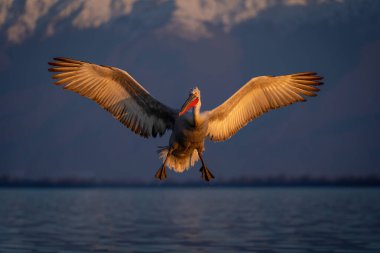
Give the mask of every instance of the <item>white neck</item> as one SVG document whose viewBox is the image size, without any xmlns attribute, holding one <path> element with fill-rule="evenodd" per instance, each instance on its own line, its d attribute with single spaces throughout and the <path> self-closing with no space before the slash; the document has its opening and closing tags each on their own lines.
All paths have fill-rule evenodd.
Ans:
<svg viewBox="0 0 380 253">
<path fill-rule="evenodd" d="M 193 108 L 193 112 L 194 126 L 198 126 L 200 122 L 200 112 L 201 102 L 199 99 L 199 101 L 195 107 Z"/>
</svg>

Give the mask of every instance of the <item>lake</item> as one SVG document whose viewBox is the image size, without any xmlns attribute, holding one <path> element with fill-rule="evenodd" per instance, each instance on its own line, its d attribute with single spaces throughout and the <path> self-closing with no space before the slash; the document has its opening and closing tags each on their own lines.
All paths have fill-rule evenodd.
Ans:
<svg viewBox="0 0 380 253">
<path fill-rule="evenodd" d="M 0 189 L 0 252 L 171 252 L 361 252 L 380 252 L 380 188 L 282 188 L 278 187 L 248 188 L 209 187 L 203 188 L 171 188 L 147 187 L 145 188 L 84 188 L 63 189 L 49 188 L 6 188 Z"/>
</svg>

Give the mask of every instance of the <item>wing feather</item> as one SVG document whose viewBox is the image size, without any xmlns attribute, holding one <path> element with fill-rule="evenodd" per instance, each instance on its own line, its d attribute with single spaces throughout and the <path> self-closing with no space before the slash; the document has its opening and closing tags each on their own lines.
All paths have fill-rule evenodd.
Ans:
<svg viewBox="0 0 380 253">
<path fill-rule="evenodd" d="M 322 77 L 318 76 L 315 72 L 304 72 L 295 74 L 274 77 L 270 76 L 264 76 L 253 78 L 221 105 L 211 111 L 205 113 L 209 115 L 208 130 L 208 137 L 214 141 L 223 141 L 229 138 L 252 120 L 258 117 L 269 110 L 289 105 L 296 102 L 306 101 L 304 96 L 314 97 L 319 90 L 316 86 L 321 85 Z"/>
<path fill-rule="evenodd" d="M 177 112 L 156 100 L 135 80 L 126 72 L 114 67 L 102 66 L 72 59 L 59 57 L 54 59 L 55 61 L 48 63 L 53 67 L 48 70 L 57 73 L 52 76 L 56 80 L 55 85 L 63 85 L 63 88 L 73 91 L 96 102 L 103 108 L 108 111 L 118 120 L 134 132 L 144 137 L 163 135 L 167 129 L 173 128 Z"/>
</svg>

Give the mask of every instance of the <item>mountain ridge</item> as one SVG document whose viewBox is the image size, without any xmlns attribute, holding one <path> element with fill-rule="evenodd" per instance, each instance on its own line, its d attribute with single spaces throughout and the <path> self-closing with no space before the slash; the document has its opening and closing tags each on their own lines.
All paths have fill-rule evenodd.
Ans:
<svg viewBox="0 0 380 253">
<path fill-rule="evenodd" d="M 45 36 L 49 37 L 60 31 L 60 27 L 70 26 L 76 29 L 94 29 L 111 24 L 124 17 L 137 18 L 142 22 L 150 22 L 154 23 L 168 15 L 170 16 L 168 20 L 163 22 L 163 26 L 158 28 L 157 32 L 169 32 L 187 40 L 196 40 L 209 37 L 213 35 L 211 27 L 221 27 L 224 32 L 230 32 L 235 26 L 259 17 L 270 8 L 283 7 L 297 7 L 301 9 L 292 16 L 283 15 L 279 11 L 275 16 L 265 17 L 271 22 L 287 22 L 291 21 L 292 25 L 298 25 L 306 22 L 310 23 L 329 18 L 331 22 L 340 22 L 352 16 L 360 15 L 360 8 L 365 8 L 376 10 L 376 8 L 368 8 L 368 4 L 378 8 L 377 3 L 365 1 L 355 2 L 344 0 L 325 1 L 321 0 L 288 0 L 276 1 L 270 0 L 254 1 L 224 1 L 210 0 L 205 2 L 200 0 L 188 1 L 184 0 L 144 2 L 133 0 L 106 0 L 80 1 L 76 0 L 60 1 L 53 0 L 23 1 L 3 0 L 0 4 L 0 30 L 10 44 L 19 44 L 39 31 Z M 168 6 L 172 6 L 168 12 Z M 374 10 L 373 15 L 377 14 Z"/>
</svg>

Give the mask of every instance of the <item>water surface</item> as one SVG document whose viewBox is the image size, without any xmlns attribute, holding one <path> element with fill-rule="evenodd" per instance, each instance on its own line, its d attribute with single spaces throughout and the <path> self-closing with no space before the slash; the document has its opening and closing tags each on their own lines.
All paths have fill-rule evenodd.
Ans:
<svg viewBox="0 0 380 253">
<path fill-rule="evenodd" d="M 152 188 L 99 189 L 0 189 L 0 252 L 192 252 L 380 252 L 380 189 L 375 188 L 212 188 Z"/>
</svg>

